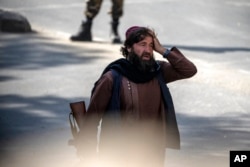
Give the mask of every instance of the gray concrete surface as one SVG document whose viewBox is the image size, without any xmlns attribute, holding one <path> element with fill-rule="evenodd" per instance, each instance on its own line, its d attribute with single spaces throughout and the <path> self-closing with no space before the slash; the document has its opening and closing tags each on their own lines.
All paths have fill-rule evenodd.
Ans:
<svg viewBox="0 0 250 167">
<path fill-rule="evenodd" d="M 28 17 L 33 27 L 39 33 L 25 34 L 18 34 L 0 33 L 0 90 L 0 158 L 0 166 L 10 167 L 15 166 L 73 166 L 77 166 L 80 162 L 75 148 L 68 145 L 68 141 L 71 137 L 68 120 L 69 107 L 68 102 L 83 100 L 89 101 L 90 92 L 94 82 L 99 76 L 103 68 L 111 61 L 120 57 L 119 46 L 110 44 L 108 34 L 108 17 L 103 13 L 110 6 L 106 0 L 102 10 L 96 21 L 95 32 L 96 42 L 90 43 L 73 43 L 68 40 L 69 35 L 76 30 L 80 19 L 79 13 L 82 9 L 82 1 L 76 0 L 69 5 L 67 0 L 59 4 L 56 0 L 50 1 L 35 2 L 28 0 L 20 1 L 11 1 L 1 0 L 1 8 L 18 11 Z M 156 4 L 149 1 L 126 1 L 126 10 L 120 30 L 123 34 L 127 26 L 136 24 L 149 25 L 155 28 L 163 44 L 167 46 L 175 45 L 181 49 L 183 53 L 197 65 L 198 73 L 194 78 L 169 84 L 175 104 L 181 135 L 182 149 L 178 151 L 174 150 L 166 150 L 166 166 L 171 167 L 191 166 L 196 167 L 229 167 L 229 150 L 250 150 L 249 120 L 250 96 L 250 69 L 249 24 L 250 4 L 245 0 L 235 2 L 231 1 L 197 1 L 199 2 L 159 0 Z M 138 18 L 132 14 L 136 8 Z M 61 14 L 67 8 L 68 15 Z M 98 29 L 102 25 L 106 25 L 102 29 Z M 156 55 L 157 59 L 161 59 L 160 55 Z"/>
<path fill-rule="evenodd" d="M 114 55 L 118 55 L 115 50 L 119 51 L 119 48 L 113 50 L 114 46 L 107 44 L 98 43 L 94 44 L 94 49 L 92 43 L 87 44 L 74 44 L 65 39 L 54 39 L 54 37 L 42 34 L 6 34 L 1 34 L 1 86 L 1 118 L 0 124 L 1 130 L 1 163 L 5 166 L 67 166 L 74 165 L 75 161 L 72 157 L 76 156 L 74 147 L 68 145 L 68 140 L 72 138 L 69 127 L 68 117 L 69 111 L 69 102 L 84 100 L 88 101 L 91 89 L 94 82 L 100 74 L 100 72 L 109 61 L 115 58 Z"/>
</svg>

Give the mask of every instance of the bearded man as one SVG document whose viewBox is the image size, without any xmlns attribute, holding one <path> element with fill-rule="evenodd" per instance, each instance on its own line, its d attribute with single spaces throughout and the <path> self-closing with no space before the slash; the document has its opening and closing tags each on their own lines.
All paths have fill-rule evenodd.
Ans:
<svg viewBox="0 0 250 167">
<path fill-rule="evenodd" d="M 126 40 L 120 50 L 125 58 L 118 59 L 107 66 L 93 88 L 89 106 L 87 110 L 86 118 L 84 128 L 81 133 L 83 137 L 82 142 L 84 143 L 86 152 L 85 156 L 89 158 L 92 153 L 88 150 L 95 150 L 97 140 L 96 136 L 97 128 L 101 119 L 101 131 L 99 143 L 99 157 L 102 166 L 115 167 L 164 167 L 165 149 L 167 147 L 176 149 L 180 149 L 180 137 L 178 128 L 173 104 L 171 96 L 166 84 L 178 80 L 192 77 L 197 71 L 196 66 L 190 61 L 175 47 L 168 50 L 162 46 L 152 30 L 146 27 L 132 26 L 125 32 Z M 157 52 L 163 56 L 167 61 L 156 61 L 154 57 L 153 51 Z"/>
</svg>

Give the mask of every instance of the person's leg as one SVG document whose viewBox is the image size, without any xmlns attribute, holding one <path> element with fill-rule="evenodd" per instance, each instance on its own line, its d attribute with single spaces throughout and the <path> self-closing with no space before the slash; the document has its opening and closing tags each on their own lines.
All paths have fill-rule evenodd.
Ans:
<svg viewBox="0 0 250 167">
<path fill-rule="evenodd" d="M 85 15 L 87 18 L 91 18 L 91 19 L 95 18 L 95 17 L 99 12 L 101 7 L 102 1 L 103 0 L 88 0 L 87 2 L 87 6 L 85 11 Z"/>
<path fill-rule="evenodd" d="M 86 20 L 82 22 L 80 29 L 80 31 L 75 35 L 71 36 L 71 40 L 74 41 L 92 41 L 92 35 L 91 30 L 92 26 L 92 22 L 96 15 L 99 13 L 102 2 L 102 0 L 88 0 L 87 3 L 86 10 L 84 14 L 85 14 L 86 18 Z"/>
<path fill-rule="evenodd" d="M 119 20 L 120 18 L 123 14 L 123 0 L 112 0 L 112 10 L 111 8 L 112 21 L 111 25 L 113 38 L 112 41 L 114 43 L 121 43 L 121 40 L 118 32 Z"/>
</svg>

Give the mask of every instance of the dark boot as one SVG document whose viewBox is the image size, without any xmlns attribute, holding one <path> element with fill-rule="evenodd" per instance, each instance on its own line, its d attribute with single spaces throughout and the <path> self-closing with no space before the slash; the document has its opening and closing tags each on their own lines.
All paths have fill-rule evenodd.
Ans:
<svg viewBox="0 0 250 167">
<path fill-rule="evenodd" d="M 71 40 L 74 41 L 92 41 L 91 28 L 92 24 L 92 20 L 87 20 L 86 22 L 82 22 L 80 29 L 80 30 L 77 34 L 70 37 Z"/>
<path fill-rule="evenodd" d="M 112 24 L 111 22 L 112 30 L 112 34 L 113 36 L 112 43 L 121 43 L 121 41 L 120 37 L 118 33 L 118 27 L 119 23 L 118 19 L 113 19 Z"/>
</svg>

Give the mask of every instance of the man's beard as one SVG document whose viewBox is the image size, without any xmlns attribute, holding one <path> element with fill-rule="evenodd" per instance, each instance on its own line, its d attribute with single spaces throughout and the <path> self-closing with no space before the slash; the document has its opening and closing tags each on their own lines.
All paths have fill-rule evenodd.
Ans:
<svg viewBox="0 0 250 167">
<path fill-rule="evenodd" d="M 140 57 L 135 53 L 133 51 L 131 52 L 130 52 L 128 57 L 130 62 L 137 67 L 139 71 L 146 73 L 151 72 L 155 70 L 154 67 L 156 62 L 155 61 L 154 56 L 152 56 L 151 55 L 150 60 L 143 60 L 143 56 L 146 54 L 150 54 L 148 53 L 142 53 L 144 54 Z"/>
</svg>

